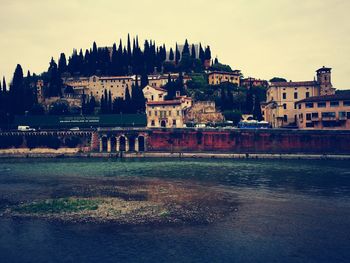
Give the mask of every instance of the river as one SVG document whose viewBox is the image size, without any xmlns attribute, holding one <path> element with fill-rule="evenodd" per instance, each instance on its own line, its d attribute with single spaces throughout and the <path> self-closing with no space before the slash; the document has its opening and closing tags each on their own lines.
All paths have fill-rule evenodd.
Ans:
<svg viewBox="0 0 350 263">
<path fill-rule="evenodd" d="M 0 262 L 245 262 L 350 262 L 350 163 L 346 161 L 314 160 L 270 160 L 156 159 L 110 160 L 104 159 L 0 159 L 0 201 L 7 201 L 13 195 L 28 192 L 40 194 L 47 186 L 58 186 L 64 177 L 127 177 L 158 178 L 207 184 L 220 190 L 233 192 L 237 199 L 237 209 L 222 220 L 207 225 L 157 226 L 116 227 L 110 225 L 62 223 L 53 222 L 37 219 L 17 219 L 0 217 Z"/>
</svg>

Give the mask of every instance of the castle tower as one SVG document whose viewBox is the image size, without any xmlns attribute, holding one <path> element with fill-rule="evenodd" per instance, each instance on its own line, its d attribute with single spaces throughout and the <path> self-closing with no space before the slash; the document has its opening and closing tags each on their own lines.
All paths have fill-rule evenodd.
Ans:
<svg viewBox="0 0 350 263">
<path fill-rule="evenodd" d="M 333 95 L 335 92 L 335 90 L 332 85 L 331 80 L 331 68 L 328 68 L 324 66 L 323 67 L 317 70 L 317 82 L 320 87 L 320 94 L 321 96 L 326 95 Z"/>
</svg>

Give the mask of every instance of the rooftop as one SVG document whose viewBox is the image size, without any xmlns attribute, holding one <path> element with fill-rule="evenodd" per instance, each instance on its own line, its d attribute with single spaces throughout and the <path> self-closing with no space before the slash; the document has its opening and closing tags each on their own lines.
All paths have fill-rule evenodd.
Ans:
<svg viewBox="0 0 350 263">
<path fill-rule="evenodd" d="M 236 76 L 240 74 L 240 70 L 233 70 L 232 72 L 218 71 L 213 71 L 208 74 L 209 75 L 214 74 L 229 75 L 234 75 Z"/>
<path fill-rule="evenodd" d="M 181 101 L 179 100 L 168 100 L 164 101 L 155 101 L 147 102 L 147 105 L 153 106 L 158 105 L 177 105 L 181 104 Z"/>
<path fill-rule="evenodd" d="M 344 94 L 326 95 L 322 96 L 318 96 L 310 97 L 299 101 L 296 103 L 313 102 L 330 101 L 348 100 L 350 100 L 350 93 L 346 93 Z"/>
<path fill-rule="evenodd" d="M 273 87 L 296 87 L 311 86 L 315 86 L 319 84 L 315 81 L 303 81 L 295 82 L 289 81 L 291 82 L 271 82 L 270 86 Z"/>
</svg>

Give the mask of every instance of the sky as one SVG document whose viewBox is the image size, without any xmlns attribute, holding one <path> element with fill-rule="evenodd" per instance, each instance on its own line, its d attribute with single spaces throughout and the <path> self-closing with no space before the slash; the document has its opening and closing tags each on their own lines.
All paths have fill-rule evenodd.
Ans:
<svg viewBox="0 0 350 263">
<path fill-rule="evenodd" d="M 313 80 L 316 70 L 324 65 L 332 68 L 333 86 L 338 89 L 350 89 L 350 17 L 348 13 L 350 9 L 350 0 L 217 0 L 213 1 L 205 0 L 134 0 L 130 1 L 118 0 L 0 0 L 0 78 L 3 74 L 9 83 L 12 79 L 14 70 L 17 64 L 21 64 L 25 73 L 28 70 L 37 74 L 47 70 L 51 56 L 57 60 L 61 51 L 70 56 L 74 48 L 84 50 L 91 47 L 94 40 L 100 46 L 111 46 L 121 38 L 125 41 L 129 32 L 133 36 L 139 35 L 139 40 L 152 39 L 158 44 L 166 44 L 167 48 L 188 39 L 191 44 L 201 42 L 211 47 L 213 57 L 217 56 L 220 62 L 242 71 L 243 75 L 267 80 L 277 76 L 296 81 Z"/>
</svg>

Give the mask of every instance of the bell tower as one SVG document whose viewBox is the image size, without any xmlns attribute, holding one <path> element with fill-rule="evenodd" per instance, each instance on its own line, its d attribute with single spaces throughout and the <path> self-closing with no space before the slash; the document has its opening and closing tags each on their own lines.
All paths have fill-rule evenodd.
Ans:
<svg viewBox="0 0 350 263">
<path fill-rule="evenodd" d="M 317 70 L 317 84 L 319 85 L 320 89 L 320 94 L 321 96 L 326 95 L 333 95 L 335 92 L 335 90 L 332 85 L 331 80 L 331 68 L 328 68 L 324 66 L 323 67 Z"/>
</svg>

